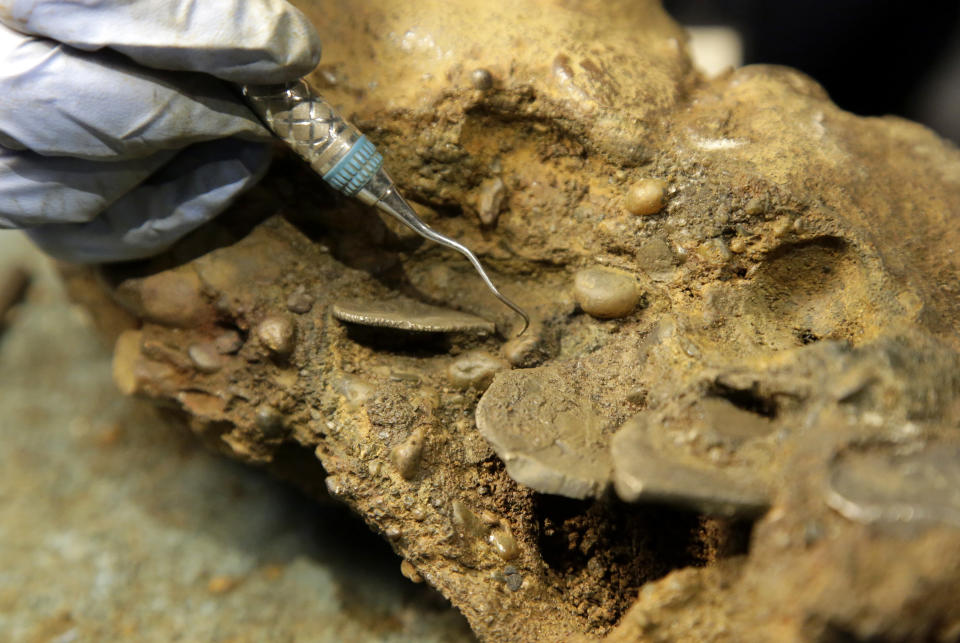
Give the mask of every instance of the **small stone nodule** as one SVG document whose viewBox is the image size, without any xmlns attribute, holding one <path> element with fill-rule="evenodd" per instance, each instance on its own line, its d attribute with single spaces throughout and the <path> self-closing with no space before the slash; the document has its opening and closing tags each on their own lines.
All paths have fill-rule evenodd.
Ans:
<svg viewBox="0 0 960 643">
<path fill-rule="evenodd" d="M 217 372 L 222 368 L 223 363 L 223 359 L 215 344 L 208 342 L 202 342 L 189 345 L 188 356 L 193 364 L 199 372 L 210 374 Z"/>
<path fill-rule="evenodd" d="M 487 90 L 493 87 L 493 76 L 489 70 L 483 68 L 479 68 L 472 71 L 470 77 L 471 83 L 474 88 L 480 90 Z"/>
<path fill-rule="evenodd" d="M 488 541 L 501 558 L 508 561 L 516 558 L 519 552 L 516 540 L 508 530 L 494 529 L 488 537 Z"/>
<path fill-rule="evenodd" d="M 390 454 L 391 461 L 393 462 L 401 476 L 406 480 L 411 480 L 416 476 L 419 470 L 424 443 L 424 432 L 422 428 L 418 428 L 412 432 L 405 442 L 395 447 Z"/>
<path fill-rule="evenodd" d="M 284 420 L 283 416 L 278 410 L 267 404 L 262 404 L 256 409 L 255 416 L 255 423 L 262 434 L 267 438 L 273 438 L 278 437 L 283 433 L 284 425 Z"/>
<path fill-rule="evenodd" d="M 482 224 L 486 226 L 491 227 L 495 225 L 502 209 L 506 190 L 503 180 L 499 176 L 486 181 L 481 185 L 480 189 L 478 205 L 478 213 Z"/>
<path fill-rule="evenodd" d="M 305 287 L 300 285 L 289 295 L 286 304 L 288 310 L 294 313 L 300 314 L 304 314 L 310 311 L 314 303 L 314 297 L 307 292 Z"/>
<path fill-rule="evenodd" d="M 523 576 L 513 565 L 509 565 L 504 568 L 504 581 L 507 588 L 511 591 L 515 592 L 521 589 L 523 582 Z"/>
<path fill-rule="evenodd" d="M 296 327 L 287 316 L 273 315 L 264 319 L 257 327 L 257 335 L 260 341 L 271 353 L 280 357 L 287 357 L 292 353 L 295 346 Z"/>
<path fill-rule="evenodd" d="M 482 538 L 486 530 L 480 518 L 464 503 L 458 500 L 454 500 L 451 504 L 451 516 L 452 522 L 457 532 L 464 538 L 474 540 Z"/>
<path fill-rule="evenodd" d="M 628 191 L 624 204 L 628 212 L 635 215 L 651 215 L 659 212 L 664 208 L 667 186 L 665 182 L 655 179 L 643 179 L 634 184 Z"/>
<path fill-rule="evenodd" d="M 232 354 L 238 352 L 243 345 L 243 340 L 239 333 L 233 330 L 226 330 L 213 340 L 213 344 L 219 354 Z"/>
<path fill-rule="evenodd" d="M 188 328 L 202 322 L 211 312 L 201 293 L 202 284 L 196 273 L 189 270 L 183 269 L 175 271 L 166 271 L 151 275 L 142 280 L 139 286 L 137 295 L 144 318 L 159 324 L 173 327 Z"/>
<path fill-rule="evenodd" d="M 604 319 L 621 318 L 633 312 L 640 300 L 641 294 L 635 279 L 629 274 L 618 270 L 602 267 L 594 267 L 580 270 L 575 274 L 573 289 L 574 298 L 583 310 L 591 316 Z"/>
<path fill-rule="evenodd" d="M 401 574 L 413 583 L 422 583 L 424 579 L 412 564 L 408 560 L 404 559 L 401 563 L 400 568 Z"/>
<path fill-rule="evenodd" d="M 495 374 L 502 370 L 507 370 L 511 367 L 508 362 L 485 351 L 478 350 L 465 353 L 460 356 L 448 367 L 447 372 L 450 380 L 454 385 L 465 388 L 472 387 L 484 389 L 491 383 Z"/>
<path fill-rule="evenodd" d="M 542 339 L 539 332 L 541 327 L 535 325 L 532 330 L 523 335 L 507 341 L 501 348 L 501 353 L 508 362 L 515 367 L 522 366 L 532 366 L 534 361 L 538 361 L 535 353 L 540 346 Z"/>
<path fill-rule="evenodd" d="M 344 498 L 347 493 L 347 489 L 340 477 L 335 475 L 329 475 L 325 478 L 324 483 L 328 493 L 335 498 Z"/>
</svg>

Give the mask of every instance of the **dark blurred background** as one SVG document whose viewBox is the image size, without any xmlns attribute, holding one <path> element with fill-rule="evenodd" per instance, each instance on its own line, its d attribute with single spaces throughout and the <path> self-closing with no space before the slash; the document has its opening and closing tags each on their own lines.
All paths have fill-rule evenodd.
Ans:
<svg viewBox="0 0 960 643">
<path fill-rule="evenodd" d="M 861 115 L 897 114 L 923 123 L 956 142 L 960 142 L 960 0 L 923 0 L 908 2 L 901 0 L 664 0 L 665 8 L 685 26 L 729 26 L 739 32 L 743 46 L 743 63 L 777 63 L 800 69 L 821 83 L 840 107 Z"/>
</svg>

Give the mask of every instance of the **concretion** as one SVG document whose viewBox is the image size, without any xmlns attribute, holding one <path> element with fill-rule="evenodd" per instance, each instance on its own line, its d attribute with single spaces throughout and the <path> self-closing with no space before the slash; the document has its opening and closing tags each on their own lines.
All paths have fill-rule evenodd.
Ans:
<svg viewBox="0 0 960 643">
<path fill-rule="evenodd" d="M 467 0 L 303 2 L 299 6 L 321 26 L 328 47 L 311 81 L 383 150 L 389 171 L 429 225 L 475 249 L 506 293 L 532 312 L 531 338 L 507 342 L 517 321 L 488 294 L 463 262 L 354 204 L 336 201 L 298 161 L 281 157 L 266 180 L 229 213 L 153 263 L 106 270 L 108 289 L 140 327 L 120 335 L 115 372 L 124 389 L 176 407 L 205 443 L 245 462 L 268 463 L 293 448 L 321 461 L 329 491 L 356 511 L 408 562 L 404 570 L 447 595 L 484 640 L 825 640 L 843 638 L 950 639 L 960 628 L 953 598 L 960 592 L 960 534 L 952 517 L 957 480 L 945 458 L 960 440 L 959 242 L 960 152 L 922 127 L 896 118 L 860 118 L 836 108 L 814 81 L 790 69 L 754 65 L 706 81 L 690 66 L 682 32 L 654 1 L 530 0 L 477 4 Z M 573 292 L 574 275 L 585 267 L 630 276 L 638 299 L 629 313 L 593 316 Z M 641 217 L 630 187 L 653 176 L 664 183 L 662 208 Z M 279 316 L 295 326 L 289 353 L 282 355 L 255 329 Z M 226 334 L 242 340 L 213 371 L 209 354 L 188 350 Z M 407 312 L 391 318 L 377 307 L 397 301 L 461 321 L 443 326 Z M 283 474 L 310 490 L 322 485 L 292 467 Z M 75 279 L 77 297 L 102 301 L 102 292 Z M 263 431 L 264 404 L 279 418 Z M 947 488 L 928 480 L 943 473 Z"/>
</svg>

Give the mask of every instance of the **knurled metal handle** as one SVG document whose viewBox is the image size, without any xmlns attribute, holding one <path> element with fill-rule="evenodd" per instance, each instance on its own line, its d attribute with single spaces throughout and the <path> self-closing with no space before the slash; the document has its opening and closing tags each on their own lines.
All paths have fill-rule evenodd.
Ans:
<svg viewBox="0 0 960 643">
<path fill-rule="evenodd" d="M 288 84 L 278 85 L 249 85 L 242 87 L 242 92 L 251 108 L 271 131 L 284 141 L 333 187 L 347 196 L 354 196 L 376 175 L 384 160 L 371 142 L 337 113 L 322 97 L 317 94 L 301 79 Z"/>
</svg>

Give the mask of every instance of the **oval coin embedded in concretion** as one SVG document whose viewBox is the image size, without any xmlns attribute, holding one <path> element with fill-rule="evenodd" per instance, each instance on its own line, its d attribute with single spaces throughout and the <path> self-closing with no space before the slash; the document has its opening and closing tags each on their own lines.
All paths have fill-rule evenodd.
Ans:
<svg viewBox="0 0 960 643">
<path fill-rule="evenodd" d="M 830 465 L 827 494 L 827 503 L 846 518 L 862 523 L 940 523 L 960 527 L 960 445 L 940 443 L 913 447 L 889 443 L 851 446 L 834 457 Z"/>
<path fill-rule="evenodd" d="M 744 471 L 717 467 L 695 466 L 692 462 L 683 461 L 659 447 L 656 442 L 650 439 L 647 414 L 640 414 L 621 425 L 611 442 L 613 469 L 612 479 L 617 495 L 626 502 L 637 503 L 650 502 L 688 508 L 710 515 L 731 517 L 754 518 L 767 510 L 770 500 L 767 492 L 759 480 Z"/>
<path fill-rule="evenodd" d="M 418 332 L 482 332 L 491 333 L 495 331 L 494 323 L 475 315 L 454 310 L 433 306 L 405 298 L 394 298 L 386 300 L 355 300 L 335 302 L 332 306 L 333 316 L 341 321 L 364 326 L 386 328 Z"/>
</svg>

